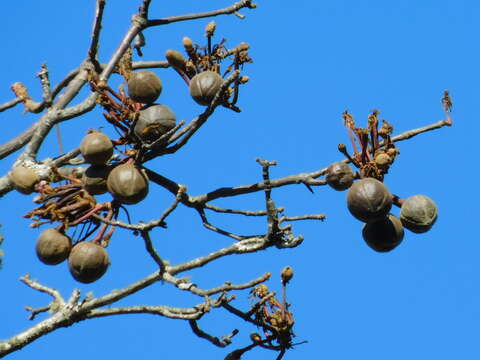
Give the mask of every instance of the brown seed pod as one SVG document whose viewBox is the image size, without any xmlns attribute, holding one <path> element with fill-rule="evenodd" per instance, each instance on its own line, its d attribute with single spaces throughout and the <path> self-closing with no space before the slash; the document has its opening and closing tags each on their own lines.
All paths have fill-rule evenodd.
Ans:
<svg viewBox="0 0 480 360">
<path fill-rule="evenodd" d="M 206 106 L 210 104 L 219 90 L 223 83 L 223 79 L 218 73 L 211 71 L 206 71 L 199 73 L 192 78 L 190 82 L 190 94 L 194 100 L 196 102 L 201 105 L 205 105 Z"/>
<path fill-rule="evenodd" d="M 150 104 L 157 100 L 161 93 L 162 89 L 162 83 L 159 77 L 154 73 L 150 71 L 143 70 L 136 72 L 132 72 L 128 81 L 128 93 L 131 99 L 136 102 Z"/>
<path fill-rule="evenodd" d="M 107 180 L 111 167 L 106 165 L 92 165 L 87 168 L 83 174 L 82 179 L 82 186 L 89 194 L 94 195 L 98 195 L 106 193 L 108 191 L 107 186 Z"/>
<path fill-rule="evenodd" d="M 9 177 L 15 189 L 21 193 L 26 194 L 30 194 L 33 192 L 35 184 L 39 181 L 39 177 L 33 169 L 21 165 L 19 166 L 15 166 L 10 173 Z"/>
<path fill-rule="evenodd" d="M 71 275 L 78 281 L 84 283 L 90 283 L 95 281 L 104 275 L 110 264 L 110 262 L 107 251 L 99 245 L 89 242 L 78 242 L 72 249 L 68 258 L 69 268 Z"/>
<path fill-rule="evenodd" d="M 148 183 L 148 179 L 145 174 L 132 164 L 127 163 L 119 165 L 112 169 L 107 179 L 107 186 L 108 190 L 116 200 L 124 204 L 135 204 L 141 201 L 147 196 L 149 188 Z"/>
<path fill-rule="evenodd" d="M 326 181 L 329 186 L 338 191 L 347 190 L 353 183 L 354 178 L 354 174 L 351 168 L 345 163 L 341 162 L 337 162 L 332 164 L 327 168 Z"/>
<path fill-rule="evenodd" d="M 362 234 L 365 241 L 369 247 L 378 252 L 388 252 L 394 249 L 402 242 L 404 235 L 404 229 L 399 219 L 390 213 L 387 217 L 365 224 L 363 228 Z"/>
<path fill-rule="evenodd" d="M 80 150 L 87 163 L 98 165 L 102 165 L 106 163 L 111 157 L 113 153 L 113 145 L 109 137 L 102 133 L 98 131 L 93 131 L 86 135 L 83 139 L 80 145 Z"/>
<path fill-rule="evenodd" d="M 67 236 L 54 228 L 48 228 L 42 232 L 38 238 L 36 245 L 36 253 L 39 260 L 45 264 L 50 265 L 55 265 L 59 264 L 68 258 L 70 252 L 71 246 L 71 239 Z"/>
<path fill-rule="evenodd" d="M 386 186 L 381 182 L 372 178 L 364 178 L 354 183 L 350 188 L 347 195 L 347 205 L 350 212 L 354 217 L 361 221 L 366 222 L 374 221 L 385 217 L 390 211 L 392 204 L 392 197 Z"/>
<path fill-rule="evenodd" d="M 176 126 L 176 116 L 168 106 L 162 105 L 152 105 L 141 111 L 134 127 L 134 133 L 141 139 L 146 142 L 152 142 L 156 140 L 161 136 Z"/>
<path fill-rule="evenodd" d="M 404 227 L 415 233 L 424 233 L 431 229 L 436 221 L 438 214 L 438 209 L 434 201 L 425 195 L 415 195 L 408 198 L 403 202 L 400 213 L 400 219 Z"/>
</svg>

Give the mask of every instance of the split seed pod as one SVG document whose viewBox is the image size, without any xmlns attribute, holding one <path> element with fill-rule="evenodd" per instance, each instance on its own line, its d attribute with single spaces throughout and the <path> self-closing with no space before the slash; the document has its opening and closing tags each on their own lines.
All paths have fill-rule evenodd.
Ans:
<svg viewBox="0 0 480 360">
<path fill-rule="evenodd" d="M 337 162 L 332 164 L 327 168 L 326 181 L 329 186 L 338 191 L 346 190 L 353 184 L 354 174 L 350 166 L 345 163 L 341 162 Z"/>
<path fill-rule="evenodd" d="M 89 194 L 94 195 L 98 195 L 106 193 L 108 191 L 107 186 L 107 180 L 111 167 L 106 165 L 92 165 L 87 168 L 83 174 L 82 179 L 82 186 Z"/>
<path fill-rule="evenodd" d="M 200 73 L 199 73 L 192 78 L 190 82 L 190 94 L 195 102 L 199 103 L 198 104 L 206 106 L 210 104 L 219 90 L 223 83 L 223 79 L 218 73 L 211 71 L 205 71 Z"/>
<path fill-rule="evenodd" d="M 132 164 L 127 163 L 119 165 L 112 169 L 107 179 L 107 186 L 108 190 L 116 200 L 124 204 L 135 204 L 141 201 L 147 196 L 149 188 L 148 183 L 148 179 L 145 174 Z"/>
<path fill-rule="evenodd" d="M 93 131 L 86 135 L 83 139 L 80 145 L 80 150 L 87 163 L 98 165 L 102 165 L 106 163 L 111 157 L 113 153 L 113 145 L 109 137 L 102 133 L 98 131 Z"/>
<path fill-rule="evenodd" d="M 110 264 L 110 262 L 107 251 L 99 245 L 89 242 L 84 241 L 76 244 L 71 251 L 68 260 L 70 273 L 76 280 L 82 283 L 90 283 L 95 281 L 104 275 Z"/>
<path fill-rule="evenodd" d="M 132 72 L 128 81 L 128 93 L 131 99 L 136 102 L 149 104 L 155 102 L 161 94 L 162 88 L 162 83 L 159 77 L 154 73 L 150 71 L 143 70 L 136 72 Z"/>
<path fill-rule="evenodd" d="M 415 233 L 423 233 L 428 231 L 434 224 L 438 215 L 438 208 L 432 199 L 424 195 L 415 195 L 406 199 L 402 205 L 400 213 L 400 219 L 404 227 Z"/>
<path fill-rule="evenodd" d="M 67 236 L 54 228 L 48 228 L 41 233 L 37 241 L 36 246 L 36 253 L 39 260 L 45 264 L 50 265 L 55 265 L 59 264 L 68 258 L 70 252 L 71 246 L 71 239 Z"/>
<path fill-rule="evenodd" d="M 10 173 L 9 177 L 15 189 L 21 193 L 26 194 L 30 194 L 33 192 L 35 184 L 39 181 L 39 177 L 33 169 L 21 165 L 19 166 L 15 166 Z"/>
<path fill-rule="evenodd" d="M 366 222 L 374 221 L 386 217 L 390 210 L 392 205 L 392 197 L 386 186 L 381 182 L 373 178 L 364 178 L 354 183 L 350 188 L 347 195 L 347 205 L 350 212 L 354 217 L 361 221 Z"/>
<path fill-rule="evenodd" d="M 141 111 L 134 127 L 134 132 L 141 140 L 148 142 L 152 142 L 175 127 L 176 123 L 176 116 L 168 106 L 162 105 L 152 105 Z"/>
<path fill-rule="evenodd" d="M 365 241 L 369 247 L 378 252 L 388 252 L 394 249 L 402 242 L 404 235 L 404 230 L 402 224 L 398 218 L 391 214 L 387 216 L 388 217 L 365 224 L 363 228 L 362 234 Z"/>
</svg>

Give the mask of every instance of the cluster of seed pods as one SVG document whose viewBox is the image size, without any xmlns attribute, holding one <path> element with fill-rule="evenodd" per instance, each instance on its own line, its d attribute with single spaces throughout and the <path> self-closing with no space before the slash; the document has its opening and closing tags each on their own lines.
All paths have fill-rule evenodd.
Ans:
<svg viewBox="0 0 480 360">
<path fill-rule="evenodd" d="M 362 150 L 351 156 L 346 152 L 344 144 L 338 147 L 358 169 L 357 173 L 345 162 L 338 162 L 331 165 L 327 168 L 326 181 L 329 186 L 338 191 L 348 190 L 347 197 L 347 207 L 352 216 L 364 223 L 362 232 L 363 238 L 369 247 L 378 252 L 389 252 L 398 246 L 404 238 L 404 228 L 414 233 L 424 233 L 431 229 L 437 219 L 438 211 L 437 207 L 433 200 L 424 195 L 415 195 L 404 200 L 392 195 L 383 182 L 384 177 L 399 152 L 390 140 L 390 133 L 393 128 L 388 123 L 388 132 L 383 135 L 383 143 L 376 139 L 377 134 L 382 132 L 370 127 L 371 134 L 365 129 L 357 129 L 352 126 L 353 120 L 348 118 L 347 128 L 360 138 L 367 138 L 367 141 L 360 141 Z M 400 206 L 400 213 L 398 217 L 391 213 L 392 205 Z M 371 135 L 374 141 L 368 141 L 368 135 Z M 379 112 L 374 111 L 375 118 Z M 369 153 L 373 155 L 368 159 Z"/>
<path fill-rule="evenodd" d="M 100 86 L 92 80 L 92 89 L 100 94 L 100 103 L 106 111 L 104 115 L 107 121 L 114 125 L 122 134 L 120 139 L 116 140 L 97 130 L 90 130 L 80 143 L 80 151 L 87 165 L 80 178 L 64 176 L 57 172 L 55 178 L 50 181 L 40 179 L 34 166 L 20 165 L 13 168 L 9 177 L 15 189 L 24 194 L 38 193 L 33 202 L 41 205 L 24 216 L 35 220 L 32 227 L 58 222 L 57 226 L 48 228 L 41 233 L 36 243 L 36 253 L 40 261 L 48 265 L 57 265 L 67 260 L 70 272 L 75 280 L 84 283 L 94 282 L 105 274 L 111 262 L 106 249 L 115 228 L 107 223 L 101 223 L 96 215 L 104 215 L 108 220 L 117 218 L 121 206 L 137 204 L 146 198 L 149 192 L 149 180 L 136 153 L 147 144 L 158 143 L 159 138 L 176 128 L 176 116 L 168 106 L 156 103 L 163 89 L 162 81 L 154 72 L 145 70 L 137 71 L 128 70 L 123 73 L 127 86 L 128 96 L 121 90 L 119 95 L 107 86 Z M 177 51 L 168 50 L 166 56 L 170 64 L 188 83 L 190 96 L 199 105 L 208 106 L 212 103 L 224 82 L 219 73 L 219 62 L 231 54 L 221 45 L 210 46 L 214 28 L 207 35 L 209 40 L 208 51 L 201 55 L 198 44 L 194 46 L 189 38 L 184 38 L 184 46 L 190 58 L 186 60 Z M 242 64 L 251 60 L 246 53 L 248 46 L 242 43 L 235 52 L 235 70 Z M 84 227 L 75 241 L 67 233 L 80 224 Z M 109 193 L 114 200 L 101 204 L 97 203 L 96 196 Z M 119 146 L 125 146 L 131 150 L 121 151 Z M 63 183 L 55 186 L 60 179 Z M 86 236 L 83 230 L 87 226 Z"/>
</svg>

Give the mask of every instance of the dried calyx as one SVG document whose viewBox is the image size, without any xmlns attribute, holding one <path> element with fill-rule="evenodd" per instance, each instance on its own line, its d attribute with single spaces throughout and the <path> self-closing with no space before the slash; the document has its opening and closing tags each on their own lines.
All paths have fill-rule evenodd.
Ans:
<svg viewBox="0 0 480 360">
<path fill-rule="evenodd" d="M 363 228 L 362 234 L 365 241 L 369 247 L 378 252 L 388 252 L 394 249 L 402 242 L 404 235 L 404 229 L 399 219 L 390 213 L 387 217 L 365 224 Z"/>
<path fill-rule="evenodd" d="M 364 178 L 354 183 L 350 188 L 347 195 L 347 205 L 349 210 L 354 217 L 361 221 L 366 222 L 374 221 L 386 217 L 390 210 L 392 205 L 392 197 L 386 186 L 381 182 L 372 178 Z"/>
<path fill-rule="evenodd" d="M 134 164 L 128 163 L 116 166 L 110 173 L 107 179 L 107 186 L 108 190 L 116 200 L 124 204 L 135 204 L 143 200 L 147 196 L 149 188 L 148 183 L 148 179 L 144 172 L 138 169 Z"/>
<path fill-rule="evenodd" d="M 67 236 L 54 228 L 48 228 L 41 233 L 37 241 L 36 246 L 36 253 L 39 260 L 48 265 L 56 265 L 66 260 L 69 255 L 71 247 L 71 239 Z"/>
<path fill-rule="evenodd" d="M 337 162 L 332 164 L 327 168 L 326 181 L 329 186 L 338 191 L 347 190 L 353 183 L 354 178 L 354 174 L 350 166 L 343 162 Z"/>
<path fill-rule="evenodd" d="M 98 195 L 106 193 L 108 191 L 107 186 L 107 180 L 111 167 L 107 165 L 92 165 L 86 169 L 82 176 L 82 186 L 89 194 L 94 195 Z"/>
<path fill-rule="evenodd" d="M 223 83 L 223 79 L 218 73 L 211 71 L 205 71 L 196 75 L 191 79 L 190 84 L 190 94 L 194 100 L 196 102 L 201 105 L 209 106 L 215 96 L 220 89 Z"/>
<path fill-rule="evenodd" d="M 131 99 L 136 102 L 149 104 L 155 102 L 161 94 L 162 88 L 162 83 L 159 77 L 154 73 L 150 71 L 143 70 L 141 71 L 131 73 L 128 82 L 128 93 Z"/>
<path fill-rule="evenodd" d="M 97 165 L 101 165 L 106 163 L 111 157 L 113 153 L 113 145 L 109 137 L 102 133 L 94 130 L 84 137 L 80 145 L 80 150 L 86 162 Z"/>
<path fill-rule="evenodd" d="M 24 194 L 29 194 L 33 192 L 35 185 L 39 180 L 39 177 L 33 169 L 21 165 L 14 167 L 10 173 L 9 177 L 15 189 L 20 192 Z"/>
<path fill-rule="evenodd" d="M 146 142 L 153 142 L 170 130 L 174 128 L 176 124 L 176 116 L 168 106 L 162 105 L 152 105 L 141 111 L 134 127 L 134 133 L 141 139 Z"/>
<path fill-rule="evenodd" d="M 415 195 L 406 199 L 401 206 L 400 219 L 404 227 L 415 233 L 424 233 L 431 229 L 437 219 L 438 213 L 438 208 L 432 199 L 424 195 Z"/>
<path fill-rule="evenodd" d="M 104 275 L 110 264 L 108 254 L 104 248 L 92 242 L 80 242 L 73 247 L 68 258 L 70 274 L 78 281 L 84 283 L 90 283 L 95 281 Z"/>
</svg>

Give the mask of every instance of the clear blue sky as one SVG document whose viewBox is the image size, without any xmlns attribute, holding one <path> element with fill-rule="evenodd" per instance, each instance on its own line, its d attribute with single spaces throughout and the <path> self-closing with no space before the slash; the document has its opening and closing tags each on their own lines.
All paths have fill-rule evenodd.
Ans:
<svg viewBox="0 0 480 360">
<path fill-rule="evenodd" d="M 190 274 L 200 287 L 216 286 L 226 280 L 242 283 L 270 270 L 274 275 L 268 286 L 280 290 L 277 273 L 287 264 L 296 270 L 288 293 L 296 321 L 296 340 L 309 342 L 288 352 L 285 359 L 391 359 L 479 359 L 478 334 L 480 323 L 480 246 L 477 228 L 477 173 L 471 160 L 477 151 L 480 53 L 478 46 L 480 2 L 472 0 L 401 0 L 271 1 L 259 0 L 257 11 L 242 11 L 248 17 L 243 21 L 234 16 L 217 18 L 217 35 L 227 38 L 230 45 L 248 41 L 254 62 L 244 69 L 251 80 L 240 95 L 241 115 L 219 110 L 190 144 L 177 155 L 156 160 L 152 167 L 188 187 L 191 194 L 200 194 L 219 187 L 259 182 L 261 171 L 254 160 L 260 157 L 280 162 L 271 172 L 274 177 L 319 169 L 341 158 L 336 144 L 348 141 L 340 116 L 348 108 L 360 124 L 374 107 L 395 127 L 395 133 L 437 122 L 443 117 L 440 100 L 443 90 L 449 89 L 454 101 L 454 125 L 399 144 L 401 154 L 385 181 L 391 191 L 403 197 L 426 193 L 439 205 L 439 219 L 431 231 L 420 236 L 407 232 L 403 243 L 390 254 L 375 254 L 361 239 L 361 223 L 351 217 L 346 208 L 345 193 L 319 187 L 313 196 L 301 185 L 275 190 L 272 197 L 292 215 L 326 212 L 327 222 L 294 223 L 295 232 L 307 238 L 301 246 L 292 250 L 271 249 L 263 253 L 226 259 Z M 102 279 L 91 285 L 81 286 L 70 278 L 66 264 L 49 268 L 35 259 L 34 246 L 38 231 L 30 229 L 24 215 L 33 205 L 30 198 L 13 192 L 0 200 L 0 221 L 3 225 L 5 261 L 1 274 L 0 339 L 7 338 L 30 326 L 24 306 L 40 307 L 51 299 L 22 285 L 17 279 L 26 273 L 68 296 L 75 286 L 100 296 L 113 288 L 120 288 L 156 270 L 153 262 L 144 252 L 141 240 L 123 231 L 117 232 L 109 249 L 113 265 Z M 0 104 L 14 97 L 8 87 L 17 80 L 25 83 L 37 100 L 41 94 L 36 72 L 47 61 L 53 84 L 82 62 L 88 48 L 94 1 L 46 1 L 17 0 L 0 2 L 0 18 L 3 30 L 0 93 Z M 54 360 L 95 358 L 142 359 L 221 359 L 226 352 L 191 334 L 187 323 L 145 315 L 91 320 L 54 332 L 9 357 L 22 360 L 40 356 Z M 203 229 L 193 211 L 182 208 L 169 219 L 169 229 L 153 231 L 155 246 L 165 258 L 176 264 L 226 245 L 228 241 Z M 168 48 L 181 49 L 181 38 L 187 35 L 200 42 L 208 19 L 148 30 L 144 60 L 160 60 Z M 100 49 L 101 61 L 106 62 L 125 32 L 140 1 L 108 1 Z M 190 120 L 202 110 L 188 98 L 186 86 L 171 70 L 159 70 L 165 88 L 160 101 L 170 106 L 180 119 Z M 159 283 L 122 304 L 166 304 L 186 307 L 199 301 Z M 227 0 L 169 2 L 152 0 L 151 18 L 220 8 L 234 3 Z M 237 327 L 241 330 L 233 346 L 248 345 L 248 334 L 254 330 L 220 310 L 204 317 L 200 324 L 218 337 Z M 106 126 L 98 111 L 62 126 L 65 148 L 76 147 L 88 128 Z M 20 107 L 0 114 L 0 144 L 21 132 L 37 119 L 37 115 L 23 115 Z M 133 211 L 135 220 L 150 220 L 170 204 L 170 195 L 155 189 L 154 196 Z M 259 220 L 216 217 L 219 225 L 243 233 L 256 233 L 264 228 Z M 261 194 L 216 203 L 227 207 L 259 209 L 263 204 Z M 250 351 L 244 359 L 275 359 L 275 352 Z M 42 156 L 56 155 L 55 138 L 51 135 Z M 16 155 L 0 161 L 0 176 L 7 172 Z M 247 305 L 247 293 L 239 293 L 239 304 Z"/>
</svg>

